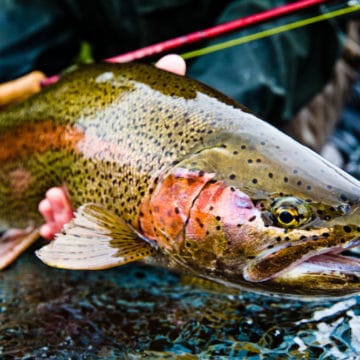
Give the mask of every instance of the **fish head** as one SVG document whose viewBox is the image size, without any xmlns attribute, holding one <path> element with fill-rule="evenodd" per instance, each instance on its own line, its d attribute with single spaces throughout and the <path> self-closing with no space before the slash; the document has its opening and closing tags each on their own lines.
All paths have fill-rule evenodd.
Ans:
<svg viewBox="0 0 360 360">
<path fill-rule="evenodd" d="M 360 291 L 360 259 L 350 255 L 350 250 L 360 245 L 360 183 L 356 180 L 315 153 L 270 126 L 255 119 L 252 127 L 247 125 L 247 130 L 224 135 L 221 139 L 217 138 L 217 145 L 199 151 L 178 164 L 166 175 L 162 185 L 169 181 L 171 190 L 161 199 L 163 219 L 169 217 L 171 224 L 162 224 L 159 228 L 164 237 L 163 248 L 176 262 L 196 274 L 231 286 L 269 293 L 306 296 L 339 297 Z M 178 221 L 167 210 L 166 202 L 177 209 Z"/>
</svg>

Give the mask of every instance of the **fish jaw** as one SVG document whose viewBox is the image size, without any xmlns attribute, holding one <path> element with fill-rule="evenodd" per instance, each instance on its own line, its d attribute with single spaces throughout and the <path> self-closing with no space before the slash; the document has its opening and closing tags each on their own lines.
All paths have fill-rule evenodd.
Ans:
<svg viewBox="0 0 360 360">
<path fill-rule="evenodd" d="M 183 248 L 179 263 L 186 260 L 185 267 L 192 270 L 196 275 L 236 288 L 289 297 L 343 297 L 360 292 L 360 258 L 353 256 L 351 250 L 360 245 L 360 235 L 350 234 L 341 234 L 339 229 L 297 230 L 295 234 L 281 232 L 277 229 L 261 228 L 260 219 L 257 224 L 245 222 L 242 226 L 242 237 L 238 234 L 234 237 L 227 237 L 225 241 L 219 242 L 219 238 L 206 241 L 193 241 L 190 246 Z M 221 248 L 220 244 L 228 244 Z M 280 236 L 282 243 L 278 243 Z M 248 241 L 251 245 L 247 246 Z"/>
<path fill-rule="evenodd" d="M 343 296 L 360 291 L 360 259 L 351 255 L 351 249 L 360 246 L 360 234 L 355 226 L 352 233 L 344 232 L 341 227 L 334 227 L 325 229 L 299 230 L 294 233 L 286 233 L 286 242 L 267 250 L 265 250 L 247 264 L 243 272 L 244 279 L 249 282 L 255 282 L 262 283 L 260 287 L 267 287 L 273 291 L 277 289 L 290 294 L 331 296 Z"/>
<path fill-rule="evenodd" d="M 304 295 L 304 288 L 308 297 L 343 297 L 358 293 L 360 290 L 360 262 L 358 258 L 329 253 L 321 255 L 315 256 L 301 263 L 289 270 L 285 273 L 271 280 L 267 281 L 268 285 L 276 291 L 286 288 L 288 292 L 294 295 Z"/>
</svg>

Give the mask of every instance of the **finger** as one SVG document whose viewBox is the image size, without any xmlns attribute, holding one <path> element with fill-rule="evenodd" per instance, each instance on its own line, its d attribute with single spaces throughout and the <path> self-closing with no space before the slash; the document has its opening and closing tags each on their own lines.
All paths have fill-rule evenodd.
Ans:
<svg viewBox="0 0 360 360">
<path fill-rule="evenodd" d="M 53 223 L 54 221 L 53 210 L 50 203 L 48 199 L 43 199 L 39 204 L 38 209 L 41 214 L 43 217 L 46 223 Z"/>
<path fill-rule="evenodd" d="M 49 201 L 53 210 L 53 215 L 56 226 L 56 232 L 61 230 L 64 224 L 70 221 L 73 217 L 73 212 L 71 204 L 65 189 L 60 187 L 56 187 L 48 190 L 46 194 L 46 197 Z"/>
<path fill-rule="evenodd" d="M 44 224 L 40 227 L 39 232 L 41 237 L 48 240 L 52 240 L 54 237 L 56 233 L 54 226 L 51 225 L 47 223 L 45 224 Z"/>
<path fill-rule="evenodd" d="M 180 75 L 185 75 L 186 71 L 186 64 L 184 60 L 178 55 L 174 54 L 170 54 L 161 58 L 155 65 L 157 67 L 164 70 Z"/>
<path fill-rule="evenodd" d="M 0 85 L 0 107 L 11 103 L 20 101 L 37 92 L 40 91 L 41 87 L 40 82 L 45 78 L 45 74 L 39 71 L 34 71 L 14 80 L 5 83 Z"/>
</svg>

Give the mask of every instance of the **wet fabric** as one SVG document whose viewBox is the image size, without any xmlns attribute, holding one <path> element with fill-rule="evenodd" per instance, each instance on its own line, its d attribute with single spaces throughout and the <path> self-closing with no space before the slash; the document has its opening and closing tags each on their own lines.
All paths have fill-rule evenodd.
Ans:
<svg viewBox="0 0 360 360">
<path fill-rule="evenodd" d="M 54 1 L 40 0 L 0 0 L 0 83 L 9 80 L 35 69 L 42 70 L 48 75 L 58 73 L 73 62 L 82 41 L 88 41 L 92 46 L 95 59 L 99 60 L 134 49 L 261 11 L 287 3 L 279 0 L 239 0 L 235 1 L 199 0 L 160 0 L 107 1 L 63 0 Z M 288 120 L 321 89 L 331 76 L 333 66 L 340 53 L 342 44 L 342 30 L 337 20 L 310 26 L 205 56 L 189 62 L 189 75 L 218 89 L 250 108 L 258 115 L 277 125 Z M 232 38 L 270 26 L 275 26 L 295 19 L 299 16 L 313 15 L 315 10 L 239 32 L 201 44 L 196 44 L 196 48 Z M 195 48 L 192 46 L 181 51 Z"/>
</svg>

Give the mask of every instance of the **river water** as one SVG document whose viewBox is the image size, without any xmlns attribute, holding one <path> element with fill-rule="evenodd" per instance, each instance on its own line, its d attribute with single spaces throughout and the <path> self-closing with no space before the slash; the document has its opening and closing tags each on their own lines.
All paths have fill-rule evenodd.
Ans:
<svg viewBox="0 0 360 360">
<path fill-rule="evenodd" d="M 233 294 L 219 291 L 208 291 L 183 281 L 179 276 L 165 270 L 139 264 L 131 264 L 115 269 L 97 272 L 73 271 L 53 269 L 45 266 L 36 258 L 32 248 L 7 270 L 0 274 L 0 354 L 3 359 L 209 359 L 334 359 L 360 359 L 360 296 L 334 301 L 305 302 L 296 300 L 279 299 L 248 293 Z"/>
</svg>

